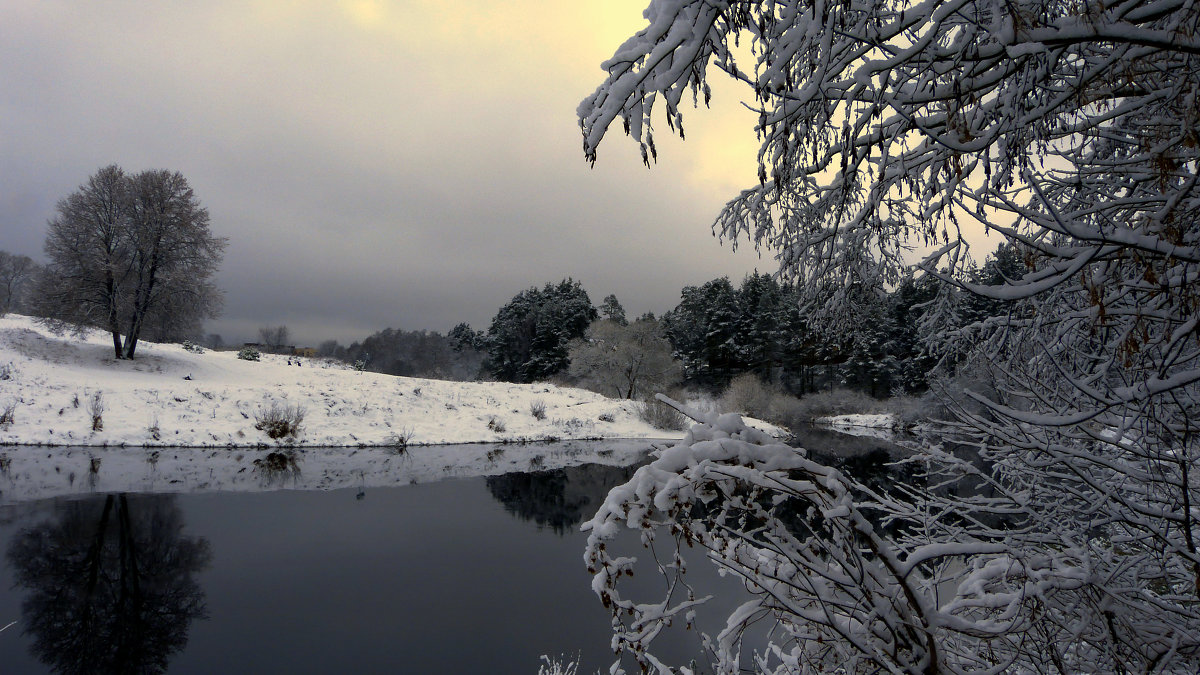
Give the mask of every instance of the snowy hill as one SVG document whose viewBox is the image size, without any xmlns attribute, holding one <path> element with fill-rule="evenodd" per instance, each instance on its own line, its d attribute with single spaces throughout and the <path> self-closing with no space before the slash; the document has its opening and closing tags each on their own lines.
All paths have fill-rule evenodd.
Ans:
<svg viewBox="0 0 1200 675">
<path fill-rule="evenodd" d="M 280 444 L 256 427 L 256 419 L 272 406 L 298 406 L 305 411 L 302 433 L 281 443 L 298 446 L 388 445 L 398 435 L 410 435 L 413 445 L 589 438 L 659 438 L 682 435 L 655 429 L 639 419 L 634 402 L 609 399 L 588 391 L 545 384 L 469 383 L 398 377 L 353 370 L 341 364 L 305 359 L 298 365 L 288 365 L 288 357 L 264 354 L 259 362 L 238 359 L 236 352 L 187 352 L 180 345 L 140 343 L 137 360 L 115 361 L 107 333 L 57 336 L 23 315 L 0 316 L 0 414 L 12 406 L 12 423 L 0 425 L 0 443 L 78 446 L 143 446 L 248 447 Z M 98 391 L 103 406 L 101 430 L 93 431 L 89 404 Z M 530 408 L 537 402 L 545 405 L 544 419 L 536 419 Z"/>
</svg>

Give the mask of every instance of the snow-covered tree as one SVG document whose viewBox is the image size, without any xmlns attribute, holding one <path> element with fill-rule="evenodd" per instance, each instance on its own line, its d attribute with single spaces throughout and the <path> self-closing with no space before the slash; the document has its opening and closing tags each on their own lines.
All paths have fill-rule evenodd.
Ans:
<svg viewBox="0 0 1200 675">
<path fill-rule="evenodd" d="M 758 486 L 767 505 L 799 494 L 820 524 L 843 518 L 851 525 L 788 538 L 746 501 L 738 517 L 718 522 L 733 542 L 716 557 L 756 553 L 730 564 L 762 602 L 730 617 L 729 640 L 751 619 L 769 615 L 784 629 L 776 667 L 820 669 L 832 657 L 891 672 L 1195 670 L 1200 649 L 1200 550 L 1197 546 L 1200 366 L 1200 6 L 1188 1 L 1085 3 L 1059 0 L 826 2 L 654 0 L 645 14 L 649 24 L 603 65 L 610 76 L 579 108 L 587 158 L 593 161 L 610 124 L 619 119 L 650 161 L 656 153 L 651 122 L 655 107 L 681 135 L 685 95 L 708 102 L 713 68 L 744 85 L 760 140 L 758 181 L 725 205 L 715 231 L 771 250 L 821 322 L 855 331 L 854 318 L 838 311 L 857 293 L 899 283 L 914 252 L 923 252 L 920 268 L 941 281 L 943 298 L 955 289 L 1002 301 L 1006 311 L 939 334 L 991 379 L 990 395 L 968 391 L 982 409 L 959 408 L 960 423 L 977 449 L 976 462 L 933 447 L 921 457 L 936 482 L 968 475 L 989 486 L 986 499 L 917 491 L 905 502 L 857 491 L 813 468 L 755 460 L 751 442 L 728 436 L 719 444 L 733 459 L 721 474 L 744 485 L 727 493 L 695 482 L 656 481 L 686 502 L 734 499 Z M 1022 268 L 1002 270 L 998 284 L 972 279 L 965 228 L 985 228 L 1009 246 Z M 860 505 L 914 525 L 898 537 L 877 542 L 856 515 Z M 640 489 L 607 518 L 641 522 L 649 489 Z M 802 484 L 771 489 L 773 467 L 798 471 Z M 639 620 L 662 616 L 664 605 L 621 605 Z M 733 642 L 717 658 L 720 673 L 737 667 Z M 695 438 L 678 453 L 700 453 L 706 442 Z M 839 496 L 830 503 L 807 496 L 828 489 Z M 921 320 L 935 323 L 954 312 L 931 311 Z M 608 593 L 612 577 L 598 577 L 597 588 Z"/>
<path fill-rule="evenodd" d="M 484 351 L 488 347 L 486 342 L 487 336 L 483 331 L 476 331 L 471 328 L 469 324 L 462 322 L 453 327 L 447 335 L 453 350 L 457 352 L 466 351 Z"/>
<path fill-rule="evenodd" d="M 590 324 L 599 316 L 586 291 L 578 281 L 566 279 L 556 284 L 548 283 L 541 289 L 534 287 L 520 293 L 498 311 L 488 330 L 487 341 L 493 374 L 502 381 L 531 382 L 564 370 L 568 365 L 568 345 L 571 340 L 582 337 Z"/>
<path fill-rule="evenodd" d="M 664 328 L 689 379 L 711 385 L 724 386 L 732 376 L 742 371 L 736 341 L 740 314 L 737 293 L 727 277 L 720 277 L 697 287 L 689 286 L 681 290 L 681 303 L 663 317 Z"/>
<path fill-rule="evenodd" d="M 56 216 L 49 222 L 45 250 L 49 263 L 35 290 L 36 311 L 52 322 L 102 328 L 112 335 L 116 358 L 133 358 L 144 326 L 155 325 L 170 333 L 181 327 L 196 328 L 201 318 L 216 316 L 220 306 L 220 293 L 210 281 L 220 262 L 226 240 L 210 233 L 208 212 L 199 203 L 185 178 L 179 173 L 153 169 L 130 176 L 114 164 L 101 169 L 82 186 L 58 203 Z"/>
</svg>

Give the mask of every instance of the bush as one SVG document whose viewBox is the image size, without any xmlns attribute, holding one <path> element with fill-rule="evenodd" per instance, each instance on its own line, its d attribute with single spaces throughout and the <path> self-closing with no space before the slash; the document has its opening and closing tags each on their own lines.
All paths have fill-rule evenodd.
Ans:
<svg viewBox="0 0 1200 675">
<path fill-rule="evenodd" d="M 756 418 L 765 420 L 769 415 L 775 399 L 784 395 L 782 391 L 776 387 L 766 384 L 753 373 L 745 373 L 734 378 L 722 396 L 721 401 L 721 408 L 728 412 L 737 412 Z"/>
<path fill-rule="evenodd" d="M 615 415 L 612 413 L 603 413 L 598 416 L 598 420 L 603 422 L 607 422 L 611 423 L 615 421 Z"/>
<path fill-rule="evenodd" d="M 14 370 L 11 364 L 0 364 L 0 381 L 11 380 L 14 374 Z"/>
<path fill-rule="evenodd" d="M 0 428 L 6 428 L 15 422 L 15 410 L 17 406 L 17 402 L 13 401 L 6 404 L 0 411 Z"/>
<path fill-rule="evenodd" d="M 497 433 L 504 433 L 506 430 L 506 426 L 504 422 L 493 415 L 489 420 L 487 426 L 489 429 Z"/>
<path fill-rule="evenodd" d="M 651 396 L 647 396 L 637 404 L 640 419 L 657 429 L 669 431 L 677 431 L 686 429 L 688 425 L 688 419 L 674 409 L 659 401 Z"/>
<path fill-rule="evenodd" d="M 546 403 L 539 399 L 531 402 L 530 405 L 530 413 L 535 419 L 540 421 L 546 419 Z"/>
<path fill-rule="evenodd" d="M 402 455 L 406 454 L 408 446 L 414 434 L 414 430 L 409 426 L 399 431 L 390 434 L 387 441 L 387 447 L 397 454 Z"/>
<path fill-rule="evenodd" d="M 242 360 L 253 361 L 260 361 L 261 353 L 256 349 L 252 347 L 245 347 L 238 352 L 238 358 Z"/>
<path fill-rule="evenodd" d="M 296 405 L 289 406 L 273 401 L 270 406 L 264 409 L 260 409 L 256 416 L 255 428 L 266 433 L 269 438 L 280 439 L 287 437 L 297 437 L 302 430 L 302 424 L 306 411 L 302 406 Z"/>
<path fill-rule="evenodd" d="M 192 353 L 199 354 L 203 354 L 205 350 L 200 345 L 196 344 L 189 340 L 185 340 L 182 344 L 182 348 L 186 351 Z"/>
<path fill-rule="evenodd" d="M 890 412 L 888 403 L 875 399 L 864 393 L 848 389 L 837 389 L 831 392 L 822 392 L 811 394 L 799 399 L 781 394 L 774 398 L 764 419 L 770 422 L 784 427 L 793 428 L 811 423 L 818 418 L 836 415 L 881 413 Z"/>
<path fill-rule="evenodd" d="M 152 439 L 157 441 L 161 439 L 161 431 L 158 419 L 157 414 L 152 415 L 150 424 L 147 430 Z"/>
<path fill-rule="evenodd" d="M 102 392 L 97 390 L 92 395 L 88 402 L 87 409 L 92 421 L 92 431 L 101 431 L 103 427 L 102 415 L 105 409 Z"/>
</svg>

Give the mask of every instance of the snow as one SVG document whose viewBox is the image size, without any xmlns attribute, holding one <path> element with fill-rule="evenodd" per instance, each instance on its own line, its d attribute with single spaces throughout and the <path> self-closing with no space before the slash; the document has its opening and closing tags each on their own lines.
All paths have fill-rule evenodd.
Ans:
<svg viewBox="0 0 1200 675">
<path fill-rule="evenodd" d="M 110 335 L 94 330 L 82 336 L 56 335 L 27 316 L 0 316 L 0 412 L 13 403 L 13 423 L 0 427 L 0 445 L 214 447 L 311 447 L 388 445 L 396 435 L 411 435 L 409 445 L 513 442 L 597 438 L 678 438 L 682 433 L 657 430 L 639 419 L 636 402 L 610 399 L 589 391 L 542 383 L 454 382 L 359 372 L 337 362 L 291 357 L 263 354 L 259 362 L 237 359 L 237 352 L 188 352 L 179 345 L 141 342 L 136 360 L 114 360 Z M 274 404 L 302 407 L 306 413 L 301 434 L 295 438 L 276 442 L 255 427 L 257 414 Z M 93 432 L 88 403 L 97 391 L 103 400 L 102 429 Z M 537 420 L 529 410 L 534 402 L 545 403 L 545 419 Z M 504 431 L 494 431 L 493 419 L 502 424 Z"/>
<path fill-rule="evenodd" d="M 848 435 L 873 438 L 884 440 L 894 440 L 897 432 L 902 426 L 897 415 L 885 413 L 883 414 L 849 414 L 817 418 L 812 422 L 816 426 L 827 428 Z"/>
</svg>

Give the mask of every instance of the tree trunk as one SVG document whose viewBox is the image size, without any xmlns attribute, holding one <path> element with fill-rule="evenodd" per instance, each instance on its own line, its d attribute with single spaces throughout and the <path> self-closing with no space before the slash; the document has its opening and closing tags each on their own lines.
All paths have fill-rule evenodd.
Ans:
<svg viewBox="0 0 1200 675">
<path fill-rule="evenodd" d="M 129 331 L 125 339 L 124 358 L 133 360 L 138 341 L 145 317 L 149 309 L 157 275 L 158 259 L 158 245 L 156 241 L 151 258 L 148 271 L 139 274 L 139 282 Z"/>
<path fill-rule="evenodd" d="M 113 279 L 111 269 L 106 273 L 106 279 L 105 283 L 107 296 L 108 312 L 108 329 L 112 336 L 113 340 L 114 350 L 116 359 L 121 359 L 122 355 L 121 334 L 120 335 L 116 298 L 116 285 Z"/>
</svg>

